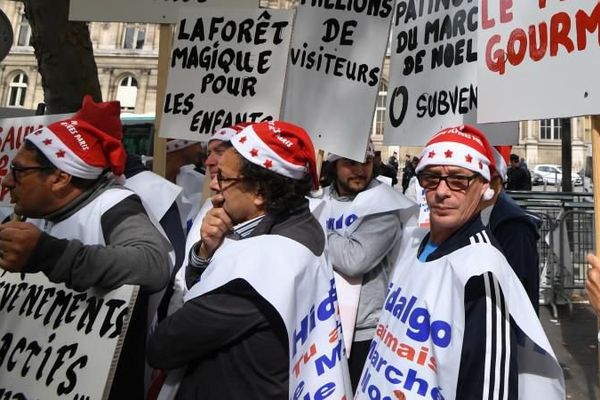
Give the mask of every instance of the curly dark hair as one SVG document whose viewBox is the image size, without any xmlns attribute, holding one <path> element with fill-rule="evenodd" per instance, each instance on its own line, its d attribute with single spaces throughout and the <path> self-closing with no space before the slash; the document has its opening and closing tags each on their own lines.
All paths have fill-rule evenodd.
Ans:
<svg viewBox="0 0 600 400">
<path fill-rule="evenodd" d="M 312 188 L 312 181 L 309 174 L 300 180 L 291 179 L 252 163 L 241 156 L 240 157 L 242 164 L 240 172 L 244 179 L 242 184 L 246 190 L 257 190 L 265 199 L 267 212 L 274 215 L 284 214 L 302 205 L 307 201 L 306 198 Z"/>
<path fill-rule="evenodd" d="M 59 169 L 59 168 L 54 165 L 32 141 L 26 139 L 24 144 L 24 148 L 30 151 L 35 152 L 35 157 L 40 166 L 44 167 L 45 169 L 39 172 L 43 174 L 48 175 Z M 75 187 L 82 190 L 86 190 L 94 186 L 98 182 L 100 178 L 94 180 L 71 176 L 71 184 Z"/>
</svg>

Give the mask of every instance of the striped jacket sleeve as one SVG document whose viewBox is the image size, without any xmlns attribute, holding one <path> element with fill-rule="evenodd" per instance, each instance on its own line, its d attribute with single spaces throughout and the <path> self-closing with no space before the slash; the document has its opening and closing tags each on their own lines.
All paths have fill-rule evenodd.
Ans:
<svg viewBox="0 0 600 400">
<path fill-rule="evenodd" d="M 518 399 L 517 344 L 517 327 L 510 317 L 502 291 L 496 278 L 490 271 L 481 275 L 471 278 L 465 287 L 465 330 L 462 348 L 456 398 L 463 400 L 514 400 Z"/>
</svg>

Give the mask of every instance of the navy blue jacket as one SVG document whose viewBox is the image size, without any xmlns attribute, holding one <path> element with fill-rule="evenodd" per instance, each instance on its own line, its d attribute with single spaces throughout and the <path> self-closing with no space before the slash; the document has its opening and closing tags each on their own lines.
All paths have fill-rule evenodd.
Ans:
<svg viewBox="0 0 600 400">
<path fill-rule="evenodd" d="M 539 257 L 537 247 L 539 236 L 538 230 L 542 222 L 540 218 L 532 214 L 525 213 L 510 196 L 502 192 L 493 207 L 488 226 L 499 245 L 508 262 L 523 285 L 537 314 L 539 307 Z"/>
</svg>

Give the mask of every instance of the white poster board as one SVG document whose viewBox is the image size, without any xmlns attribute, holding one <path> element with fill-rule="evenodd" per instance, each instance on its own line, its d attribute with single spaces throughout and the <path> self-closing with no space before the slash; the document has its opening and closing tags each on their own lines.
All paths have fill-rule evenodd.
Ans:
<svg viewBox="0 0 600 400">
<path fill-rule="evenodd" d="M 600 114 L 600 80 L 597 75 L 600 70 L 600 48 L 598 36 L 600 28 L 600 2 L 585 0 L 555 1 L 495 1 L 481 0 L 481 11 L 479 37 L 479 58 L 480 106 L 478 112 L 478 122 L 490 122 L 570 117 L 584 115 Z"/>
<path fill-rule="evenodd" d="M 478 101 L 477 64 L 477 41 L 478 3 L 465 1 L 454 7 L 450 1 L 446 9 L 441 2 L 435 7 L 414 8 L 414 1 L 398 0 L 393 22 L 392 35 L 390 78 L 387 94 L 387 107 L 384 143 L 390 145 L 422 146 L 435 133 L 444 128 L 468 123 L 475 126 Z M 516 124 L 493 126 L 478 126 L 486 135 L 493 145 L 518 144 L 518 128 Z"/>
<path fill-rule="evenodd" d="M 315 147 L 349 158 L 363 161 L 372 125 L 376 99 L 379 89 L 394 1 L 384 0 L 379 2 L 323 2 L 301 1 L 298 7 L 290 54 L 286 83 L 283 118 L 304 127 L 311 136 Z"/>
<path fill-rule="evenodd" d="M 68 118 L 71 114 L 57 114 L 53 115 L 49 115 L 29 117 L 13 118 L 0 119 L 0 180 L 9 172 L 9 165 L 18 150 L 24 142 L 26 136 L 36 130 L 42 127 L 57 121 Z M 0 206 L 9 206 L 10 202 L 9 189 L 2 187 L 0 190 Z"/>
<path fill-rule="evenodd" d="M 161 137 L 207 141 L 211 133 L 218 129 L 244 121 L 253 122 L 279 119 L 294 10 L 228 9 L 187 9 L 176 27 L 160 131 Z"/>
<path fill-rule="evenodd" d="M 228 8 L 232 7 L 243 8 L 254 8 L 259 6 L 259 0 L 136 0 L 70 0 L 70 6 L 69 19 L 73 21 L 131 22 L 150 23 L 176 23 L 178 19 L 178 10 L 182 7 L 217 7 Z"/>
<path fill-rule="evenodd" d="M 15 399 L 76 399 L 80 400 L 105 399 L 108 395 L 114 369 L 118 360 L 120 340 L 124 338 L 137 294 L 137 286 L 124 286 L 108 293 L 97 290 L 78 292 L 68 289 L 64 285 L 51 283 L 43 274 L 27 274 L 24 280 L 19 273 L 7 273 L 0 278 L 0 360 L 0 397 Z"/>
</svg>

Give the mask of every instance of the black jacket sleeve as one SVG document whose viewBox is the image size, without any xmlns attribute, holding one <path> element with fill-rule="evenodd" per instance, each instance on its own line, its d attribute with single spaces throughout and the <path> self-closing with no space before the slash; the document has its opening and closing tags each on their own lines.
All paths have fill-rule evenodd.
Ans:
<svg viewBox="0 0 600 400">
<path fill-rule="evenodd" d="M 251 286 L 244 281 L 239 280 L 231 282 L 214 292 L 200 296 L 187 302 L 178 310 L 160 323 L 150 340 L 147 352 L 148 362 L 153 368 L 168 369 L 173 369 L 185 366 L 192 361 L 217 351 L 239 341 L 253 332 L 268 327 L 269 323 L 268 319 L 259 303 L 262 299 Z"/>
<path fill-rule="evenodd" d="M 482 275 L 471 278 L 465 287 L 465 327 L 457 388 L 456 398 L 462 400 L 501 399 L 507 391 L 509 400 L 518 399 L 517 342 L 517 327 L 511 319 L 506 306 L 504 297 L 496 278 L 492 273 L 488 272 Z"/>
<path fill-rule="evenodd" d="M 508 262 L 519 279 L 522 283 L 535 310 L 538 314 L 539 306 L 539 257 L 537 247 L 538 236 L 537 232 L 529 223 L 519 220 L 511 220 L 504 224 L 500 224 L 496 229 L 494 234 Z"/>
</svg>

